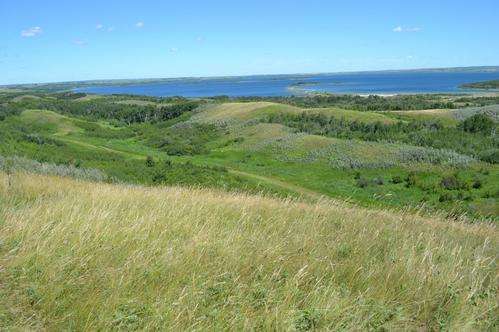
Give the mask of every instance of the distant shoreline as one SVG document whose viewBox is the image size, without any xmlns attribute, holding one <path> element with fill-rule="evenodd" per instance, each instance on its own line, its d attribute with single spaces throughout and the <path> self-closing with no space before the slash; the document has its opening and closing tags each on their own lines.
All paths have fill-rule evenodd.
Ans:
<svg viewBox="0 0 499 332">
<path fill-rule="evenodd" d="M 131 95 L 140 95 L 156 97 L 168 97 L 179 96 L 187 98 L 198 98 L 218 96 L 237 97 L 247 97 L 251 96 L 262 97 L 305 96 L 313 94 L 354 95 L 366 96 L 375 95 L 386 97 L 397 95 L 422 94 L 468 95 L 479 95 L 495 91 L 491 90 L 463 89 L 462 85 L 468 82 L 494 80 L 499 76 L 499 66 L 497 73 L 488 66 L 486 72 L 482 67 L 473 71 L 469 68 L 465 70 L 458 71 L 451 69 L 436 71 L 391 71 L 341 74 L 293 75 L 272 75 L 216 78 L 154 79 L 95 81 L 25 85 L 21 86 L 11 86 L 11 88 L 32 93 L 48 93 L 71 92 L 106 95 L 120 94 Z"/>
<path fill-rule="evenodd" d="M 444 73 L 461 72 L 490 73 L 499 73 L 499 66 L 470 66 L 466 67 L 453 67 L 431 68 L 401 69 L 353 71 L 323 72 L 312 73 L 272 74 L 236 75 L 214 76 L 192 76 L 144 78 L 108 79 L 97 79 L 69 81 L 42 82 L 36 83 L 4 84 L 0 84 L 0 88 L 34 88 L 52 85 L 77 85 L 81 87 L 90 86 L 123 86 L 139 84 L 148 84 L 170 82 L 180 81 L 225 80 L 232 80 L 251 77 L 272 78 L 295 77 L 323 76 L 332 75 L 357 75 L 379 73 L 379 74 L 388 73 L 402 73 L 427 72 Z"/>
<path fill-rule="evenodd" d="M 479 81 L 481 82 L 466 83 L 461 85 L 460 88 L 474 89 L 485 90 L 498 90 L 499 92 L 499 79 L 495 79 L 497 80 Z"/>
</svg>

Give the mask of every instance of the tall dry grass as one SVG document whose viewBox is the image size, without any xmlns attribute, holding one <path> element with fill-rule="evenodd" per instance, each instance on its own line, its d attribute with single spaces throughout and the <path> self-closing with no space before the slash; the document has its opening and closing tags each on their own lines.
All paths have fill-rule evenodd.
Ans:
<svg viewBox="0 0 499 332">
<path fill-rule="evenodd" d="M 497 270 L 498 238 L 495 226 L 488 224 L 466 224 L 399 213 L 354 208 L 327 200 L 312 204 L 213 191 L 176 188 L 153 188 L 85 182 L 56 177 L 15 174 L 9 187 L 5 175 L 0 175 L 0 328 L 9 329 L 85 330 L 134 329 L 161 330 L 247 329 L 280 330 L 341 329 L 410 329 L 491 330 L 497 328 Z"/>
</svg>

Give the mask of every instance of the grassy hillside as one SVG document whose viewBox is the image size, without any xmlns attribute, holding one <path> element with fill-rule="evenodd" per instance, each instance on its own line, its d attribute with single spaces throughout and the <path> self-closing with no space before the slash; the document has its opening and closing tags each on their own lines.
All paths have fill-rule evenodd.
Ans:
<svg viewBox="0 0 499 332">
<path fill-rule="evenodd" d="M 140 96 L 101 96 L 97 98 L 83 94 L 45 94 L 27 95 L 12 93 L 0 96 L 0 156 L 20 156 L 30 160 L 78 168 L 99 170 L 110 181 L 150 185 L 188 185 L 293 197 L 300 196 L 312 198 L 324 195 L 368 206 L 422 209 L 430 213 L 442 210 L 453 216 L 468 215 L 471 219 L 498 218 L 499 144 L 494 130 L 497 126 L 497 105 L 448 110 L 380 112 L 339 108 L 326 104 L 336 98 L 296 99 L 319 106 L 306 108 L 272 101 L 236 102 L 216 99 L 188 100 L 181 98 L 162 99 Z M 338 100 L 360 103 L 368 108 L 397 103 L 397 107 L 413 101 L 423 103 L 432 102 L 419 95 L 401 100 L 343 97 Z M 488 97 L 467 99 L 461 96 L 459 100 L 476 104 L 492 102 Z"/>
<path fill-rule="evenodd" d="M 83 182 L 65 178 L 19 174 L 11 174 L 9 182 L 5 173 L 0 173 L 0 305 L 0 330 L 107 330 L 111 329 L 186 330 L 258 329 L 273 330 L 349 329 L 440 330 L 493 330 L 497 325 L 497 270 L 498 236 L 496 227 L 488 223 L 470 224 L 409 214 L 359 208 L 325 198 L 314 204 L 219 192 L 206 189 L 162 188 Z"/>
<path fill-rule="evenodd" d="M 370 123 L 379 122 L 387 124 L 392 124 L 398 121 L 381 113 L 369 112 L 361 112 L 337 108 L 328 107 L 324 108 L 309 108 L 305 109 L 289 105 L 270 102 L 228 102 L 221 104 L 215 104 L 204 108 L 203 111 L 193 118 L 195 121 L 215 123 L 225 122 L 236 123 L 258 120 L 277 113 L 297 115 L 305 111 L 309 114 L 321 114 L 331 116 L 337 119 L 347 119 L 350 121 L 358 121 L 364 123 Z"/>
<path fill-rule="evenodd" d="M 489 105 L 491 106 L 475 107 L 468 107 L 460 109 L 448 110 L 450 109 L 432 109 L 426 110 L 404 111 L 393 111 L 389 114 L 397 114 L 402 119 L 413 119 L 429 121 L 434 120 L 438 120 L 448 126 L 455 126 L 462 120 L 476 114 L 485 114 L 495 119 L 499 119 L 499 105 Z"/>
</svg>

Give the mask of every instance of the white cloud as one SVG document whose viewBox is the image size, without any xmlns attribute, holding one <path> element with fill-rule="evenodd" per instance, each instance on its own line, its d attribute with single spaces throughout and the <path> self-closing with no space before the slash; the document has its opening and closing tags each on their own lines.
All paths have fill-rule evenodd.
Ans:
<svg viewBox="0 0 499 332">
<path fill-rule="evenodd" d="M 72 42 L 76 45 L 81 46 L 86 46 L 87 44 L 87 42 L 83 40 L 77 39 L 76 39 Z"/>
<path fill-rule="evenodd" d="M 111 32 L 115 30 L 115 27 L 114 26 L 110 26 L 106 28 L 106 26 L 102 24 L 100 24 L 100 23 L 96 25 L 96 30 L 103 31 Z"/>
<path fill-rule="evenodd" d="M 28 29 L 24 30 L 21 31 L 21 36 L 24 37 L 34 37 L 42 33 L 42 29 L 41 28 L 37 26 L 38 27 L 32 27 Z"/>
<path fill-rule="evenodd" d="M 138 28 L 142 28 L 144 26 L 144 22 L 140 21 L 138 22 L 134 25 Z"/>
<path fill-rule="evenodd" d="M 422 30 L 422 28 L 418 27 L 408 27 L 398 26 L 394 28 L 391 30 L 394 32 L 400 33 L 403 32 L 418 32 Z"/>
<path fill-rule="evenodd" d="M 171 47 L 169 51 L 172 53 L 174 53 L 178 52 L 178 48 L 174 47 L 172 47 L 172 49 Z"/>
<path fill-rule="evenodd" d="M 198 36 L 196 39 L 197 42 L 201 43 L 205 41 L 205 38 L 202 36 Z"/>
</svg>

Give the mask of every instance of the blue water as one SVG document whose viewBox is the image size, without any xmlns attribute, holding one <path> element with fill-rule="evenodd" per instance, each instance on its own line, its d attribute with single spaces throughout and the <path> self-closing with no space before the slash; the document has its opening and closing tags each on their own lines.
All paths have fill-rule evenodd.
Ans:
<svg viewBox="0 0 499 332">
<path fill-rule="evenodd" d="M 458 88 L 460 84 L 488 80 L 499 79 L 499 72 L 441 72 L 421 71 L 405 72 L 379 72 L 345 73 L 306 75 L 253 76 L 222 78 L 198 78 L 172 79 L 166 82 L 116 86 L 99 86 L 78 88 L 74 91 L 101 94 L 128 94 L 145 95 L 161 97 L 171 96 L 202 97 L 225 95 L 232 97 L 241 96 L 280 96 L 299 95 L 308 92 L 324 92 L 346 94 L 399 94 L 422 93 L 461 93 L 471 91 Z"/>
</svg>

